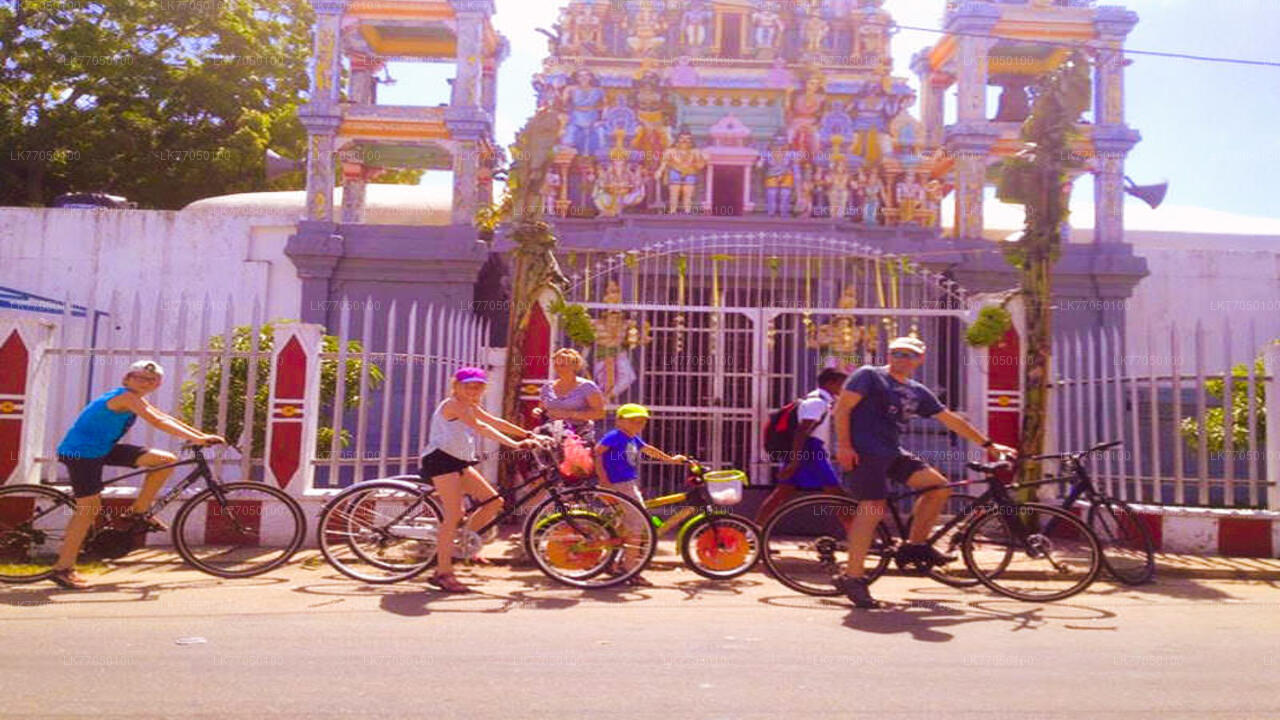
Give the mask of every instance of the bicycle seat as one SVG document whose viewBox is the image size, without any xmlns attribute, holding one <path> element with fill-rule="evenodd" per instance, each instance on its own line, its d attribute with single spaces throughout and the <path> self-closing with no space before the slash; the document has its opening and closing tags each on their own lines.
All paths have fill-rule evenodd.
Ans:
<svg viewBox="0 0 1280 720">
<path fill-rule="evenodd" d="M 966 467 L 971 470 L 987 475 L 994 475 L 1001 472 L 1011 471 L 1014 464 L 1006 460 L 989 463 L 974 462 L 966 462 Z"/>
</svg>

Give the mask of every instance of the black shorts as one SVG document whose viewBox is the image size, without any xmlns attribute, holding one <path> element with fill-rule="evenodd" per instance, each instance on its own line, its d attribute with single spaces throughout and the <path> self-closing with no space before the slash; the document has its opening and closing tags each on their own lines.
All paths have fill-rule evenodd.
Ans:
<svg viewBox="0 0 1280 720">
<path fill-rule="evenodd" d="M 105 456 L 94 458 L 74 457 L 59 455 L 57 459 L 68 468 L 73 493 L 76 498 L 88 497 L 100 494 L 104 486 L 102 478 L 104 466 L 109 466 L 135 468 L 137 460 L 149 450 L 136 445 L 116 444 Z"/>
<path fill-rule="evenodd" d="M 439 449 L 425 455 L 421 459 L 419 474 L 424 481 L 429 481 L 436 476 L 457 473 L 469 467 L 476 465 L 477 461 L 467 461 L 461 460 Z"/>
<path fill-rule="evenodd" d="M 904 453 L 894 456 L 876 456 L 860 455 L 858 464 L 853 471 L 845 473 L 842 480 L 842 487 L 857 500 L 882 500 L 888 498 L 888 482 L 891 480 L 896 483 L 905 485 L 908 479 L 917 471 L 931 467 L 924 460 L 912 453 Z"/>
</svg>

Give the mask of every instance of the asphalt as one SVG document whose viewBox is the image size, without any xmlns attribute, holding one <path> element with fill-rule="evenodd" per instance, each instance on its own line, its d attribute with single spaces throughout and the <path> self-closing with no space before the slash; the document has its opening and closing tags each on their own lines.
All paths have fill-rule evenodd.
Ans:
<svg viewBox="0 0 1280 720">
<path fill-rule="evenodd" d="M 1280 718 L 1276 678 L 1280 668 L 1280 581 L 1261 578 L 1204 578 L 1162 570 L 1154 583 L 1133 589 L 1100 581 L 1078 596 L 1053 604 L 1028 604 L 913 577 L 884 577 L 871 587 L 891 607 L 878 611 L 856 611 L 842 601 L 797 595 L 759 572 L 728 582 L 709 582 L 678 566 L 667 549 L 647 575 L 657 586 L 587 592 L 556 585 L 531 568 L 503 564 L 461 569 L 477 593 L 447 596 L 416 581 L 386 586 L 364 585 L 306 559 L 257 579 L 223 580 L 192 571 L 164 550 L 141 550 L 91 576 L 94 588 L 76 594 L 46 583 L 0 587 L 0 706 L 1 717 L 228 717 L 639 718 L 1066 718 Z"/>
</svg>

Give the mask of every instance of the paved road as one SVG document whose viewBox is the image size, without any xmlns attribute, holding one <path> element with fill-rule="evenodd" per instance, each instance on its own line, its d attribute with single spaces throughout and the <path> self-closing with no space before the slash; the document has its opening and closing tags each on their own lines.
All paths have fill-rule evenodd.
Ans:
<svg viewBox="0 0 1280 720">
<path fill-rule="evenodd" d="M 0 717 L 92 716 L 291 717 L 640 718 L 914 717 L 943 718 L 1280 718 L 1280 582 L 1167 578 L 1140 591 L 1100 583 L 1084 594 L 1054 605 L 1026 604 L 910 578 L 888 577 L 873 586 L 880 597 L 898 603 L 894 611 L 855 611 L 842 603 L 797 595 L 761 574 L 725 584 L 709 583 L 684 570 L 651 571 L 656 588 L 587 594 L 551 584 L 534 570 L 493 567 L 464 571 L 483 591 L 471 596 L 445 596 L 416 583 L 373 587 L 346 580 L 326 568 L 295 566 L 262 578 L 228 582 L 189 571 L 165 555 L 154 553 L 98 576 L 91 592 L 67 593 L 49 584 L 0 588 Z"/>
</svg>

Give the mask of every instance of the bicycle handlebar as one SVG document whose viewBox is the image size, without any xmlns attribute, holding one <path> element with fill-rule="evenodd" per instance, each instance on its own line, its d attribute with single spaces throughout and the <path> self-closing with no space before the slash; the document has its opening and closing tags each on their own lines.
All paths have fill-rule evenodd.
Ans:
<svg viewBox="0 0 1280 720">
<path fill-rule="evenodd" d="M 1093 453 L 1105 451 L 1122 445 L 1124 441 L 1110 441 L 1098 444 L 1088 449 L 1081 451 L 1062 453 L 1033 456 L 1028 459 L 1035 460 L 1045 460 L 1066 459 L 1077 460 L 1085 456 Z"/>
</svg>

